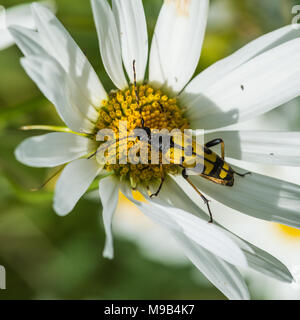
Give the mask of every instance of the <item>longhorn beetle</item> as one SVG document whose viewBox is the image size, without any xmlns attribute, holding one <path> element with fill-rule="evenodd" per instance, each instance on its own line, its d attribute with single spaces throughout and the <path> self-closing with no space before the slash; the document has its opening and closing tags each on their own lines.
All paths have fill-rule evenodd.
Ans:
<svg viewBox="0 0 300 320">
<path fill-rule="evenodd" d="M 134 86 L 137 104 L 141 118 L 141 127 L 137 127 L 134 129 L 142 129 L 146 134 L 146 141 L 144 138 L 142 142 L 146 143 L 157 150 L 161 155 L 169 160 L 171 164 L 177 165 L 182 168 L 182 176 L 193 188 L 202 199 L 206 205 L 210 216 L 209 222 L 212 223 L 213 219 L 212 213 L 209 205 L 209 201 L 198 189 L 192 182 L 189 177 L 187 170 L 189 169 L 194 171 L 193 175 L 197 175 L 217 184 L 232 187 L 234 184 L 234 174 L 244 177 L 252 172 L 241 174 L 233 170 L 233 169 L 225 160 L 225 142 L 220 138 L 215 139 L 207 143 L 203 146 L 198 144 L 193 140 L 191 146 L 191 154 L 202 159 L 203 163 L 200 170 L 190 163 L 187 158 L 183 157 L 182 156 L 180 164 L 176 163 L 174 159 L 170 155 L 176 151 L 184 151 L 183 147 L 175 143 L 173 136 L 168 136 L 170 139 L 170 144 L 166 147 L 163 143 L 163 139 L 159 139 L 158 145 L 152 143 L 153 134 L 151 128 L 145 126 L 145 121 L 142 114 L 138 92 L 136 77 L 135 59 L 133 62 L 134 82 Z M 150 198 L 157 197 L 161 190 L 165 180 L 163 166 L 160 162 L 160 184 L 156 192 L 150 196 Z M 221 145 L 221 157 L 209 148 L 211 148 L 218 145 Z M 160 103 L 161 111 L 164 112 L 164 108 Z M 96 155 L 98 151 L 97 151 L 88 158 L 90 158 Z M 132 136 L 134 137 L 140 139 L 138 136 Z M 128 138 L 123 138 L 119 140 L 126 139 Z"/>
<path fill-rule="evenodd" d="M 204 164 L 200 172 L 197 172 L 198 175 L 208 180 L 218 184 L 230 187 L 234 186 L 234 174 L 243 177 L 252 173 L 248 172 L 244 174 L 237 173 L 225 160 L 225 143 L 220 137 L 207 143 L 203 146 L 197 145 L 195 141 L 192 142 L 192 154 L 203 159 Z M 191 169 L 191 165 L 187 163 L 186 159 L 182 156 L 182 163 L 179 165 L 182 169 L 182 176 L 193 188 L 203 200 L 207 207 L 210 217 L 209 223 L 213 223 L 213 218 L 209 204 L 209 200 L 205 197 L 191 181 L 187 173 L 187 169 Z M 135 61 L 133 61 L 134 83 L 136 98 L 141 118 L 141 127 L 135 129 L 142 129 L 146 132 L 149 144 L 151 144 L 151 129 L 145 126 L 145 122 L 142 115 L 142 109 L 140 105 L 136 79 Z M 170 147 L 165 150 L 162 144 L 162 140 L 159 140 L 158 149 L 165 156 L 169 156 L 170 163 L 176 164 L 169 155 L 173 149 L 178 148 L 182 151 L 182 147 L 175 144 L 173 137 L 170 137 Z M 163 168 L 163 164 L 160 164 L 160 169 L 161 181 L 158 190 L 149 197 L 153 198 L 158 196 L 165 180 Z M 218 145 L 221 145 L 221 157 L 209 148 L 211 148 Z M 164 107 L 160 104 L 162 111 Z"/>
</svg>

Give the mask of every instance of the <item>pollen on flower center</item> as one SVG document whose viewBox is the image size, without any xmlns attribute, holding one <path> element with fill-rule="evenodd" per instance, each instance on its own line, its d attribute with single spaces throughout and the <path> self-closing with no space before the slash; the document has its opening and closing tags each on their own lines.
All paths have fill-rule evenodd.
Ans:
<svg viewBox="0 0 300 320">
<path fill-rule="evenodd" d="M 120 136 L 120 122 L 127 122 L 127 130 L 128 136 L 134 129 L 142 127 L 142 117 L 144 120 L 144 126 L 153 129 L 161 130 L 166 129 L 171 132 L 174 129 L 179 129 L 182 131 L 189 128 L 189 122 L 183 115 L 183 109 L 179 107 L 177 99 L 171 98 L 159 89 L 155 89 L 148 84 L 144 85 L 139 85 L 137 88 L 139 99 L 139 104 L 136 97 L 134 84 L 127 90 L 110 92 L 108 100 L 102 101 L 102 107 L 100 111 L 100 115 L 96 125 L 97 129 L 110 129 L 114 131 L 118 139 Z M 108 171 L 113 171 L 118 176 L 130 180 L 133 189 L 140 183 L 148 186 L 151 183 L 160 178 L 160 166 L 151 164 L 106 164 L 104 168 Z M 163 166 L 164 173 L 177 173 L 178 170 L 176 166 L 169 164 Z M 117 143 L 116 158 L 120 160 L 119 147 Z M 133 142 L 129 141 L 127 147 L 128 149 L 133 146 Z"/>
</svg>

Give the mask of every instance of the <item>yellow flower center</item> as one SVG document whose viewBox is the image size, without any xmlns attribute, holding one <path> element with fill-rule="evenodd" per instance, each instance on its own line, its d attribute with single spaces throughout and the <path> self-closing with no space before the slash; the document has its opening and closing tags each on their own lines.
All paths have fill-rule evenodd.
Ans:
<svg viewBox="0 0 300 320">
<path fill-rule="evenodd" d="M 168 96 L 159 89 L 155 89 L 148 85 L 139 85 L 137 89 L 139 100 L 136 99 L 135 88 L 133 85 L 128 89 L 123 91 L 111 92 L 108 99 L 103 101 L 98 121 L 96 126 L 98 130 L 103 129 L 110 129 L 114 131 L 116 138 L 121 140 L 120 127 L 120 123 L 126 122 L 126 127 L 128 137 L 134 129 L 142 127 L 142 118 L 144 121 L 144 126 L 153 129 L 161 130 L 166 129 L 170 132 L 174 129 L 179 129 L 183 132 L 184 130 L 189 128 L 189 122 L 183 115 L 183 109 L 179 107 L 177 100 Z M 160 179 L 161 174 L 159 164 L 111 164 L 107 163 L 104 168 L 108 171 L 113 171 L 118 176 L 130 180 L 132 188 L 135 188 L 140 183 L 147 186 L 151 183 Z M 178 173 L 178 168 L 172 164 L 163 165 L 164 174 L 170 173 L 174 174 Z M 119 148 L 119 142 L 117 142 L 116 155 L 116 160 L 120 159 Z M 134 141 L 128 141 L 127 146 L 128 150 L 134 146 Z"/>
</svg>

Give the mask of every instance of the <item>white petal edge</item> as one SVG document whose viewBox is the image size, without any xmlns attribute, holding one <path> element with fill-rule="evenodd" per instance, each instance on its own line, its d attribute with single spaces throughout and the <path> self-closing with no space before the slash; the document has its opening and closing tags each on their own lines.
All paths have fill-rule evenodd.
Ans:
<svg viewBox="0 0 300 320">
<path fill-rule="evenodd" d="M 270 254 L 248 242 L 240 238 L 223 227 L 215 221 L 215 223 L 220 227 L 238 244 L 245 254 L 249 267 L 266 275 L 281 281 L 289 283 L 293 282 L 293 276 L 285 265 Z M 167 177 L 164 185 L 160 192 L 160 196 L 151 200 L 165 206 L 176 207 L 199 216 L 204 219 L 208 220 L 208 215 L 200 208 L 195 204 L 190 194 L 187 193 L 185 188 L 185 181 L 180 177 Z M 141 191 L 146 198 L 150 201 L 149 197 L 142 191 Z"/>
<path fill-rule="evenodd" d="M 184 92 L 190 94 L 197 94 L 212 85 L 220 79 L 251 59 L 286 42 L 300 37 L 300 29 L 295 29 L 294 25 L 289 25 L 264 35 L 252 41 L 231 55 L 215 63 L 202 72 L 189 83 Z"/>
<path fill-rule="evenodd" d="M 0 50 L 3 50 L 9 47 L 14 44 L 14 40 L 9 31 L 7 28 L 8 24 L 6 21 L 6 12 L 5 8 L 1 5 L 0 6 Z"/>
<path fill-rule="evenodd" d="M 190 260 L 205 276 L 208 280 L 222 292 L 225 296 L 231 300 L 249 300 L 250 296 L 246 285 L 240 273 L 236 268 L 190 240 L 181 233 L 173 231 L 171 233 L 182 248 L 185 254 Z"/>
<path fill-rule="evenodd" d="M 11 25 L 18 24 L 16 25 L 22 26 L 33 29 L 35 26 L 34 20 L 32 16 L 30 6 L 31 8 L 31 3 L 26 3 L 28 4 L 22 4 L 10 7 L 5 10 L 6 11 L 5 18 L 6 26 L 8 27 Z"/>
<path fill-rule="evenodd" d="M 50 134 L 32 137 L 25 140 L 19 145 L 15 151 L 15 155 L 18 161 L 26 165 L 34 167 L 55 167 L 79 158 L 89 153 L 96 148 L 95 143 L 89 139 L 84 137 L 69 133 L 48 133 Z"/>
<path fill-rule="evenodd" d="M 50 101 L 55 105 L 57 112 L 70 129 L 77 132 L 91 132 L 94 128 L 94 124 L 86 118 L 86 116 L 78 109 L 85 107 L 87 111 L 94 110 L 85 104 L 86 100 L 82 98 L 80 92 L 76 87 L 72 80 L 55 60 L 49 56 L 29 56 L 31 57 L 22 58 L 21 63 L 27 73 L 36 84 L 49 101 Z"/>
<path fill-rule="evenodd" d="M 102 60 L 106 71 L 117 88 L 121 89 L 125 89 L 128 85 L 124 72 L 122 62 L 122 58 L 121 47 L 116 23 L 115 18 L 109 4 L 106 0 L 91 0 L 92 7 L 99 43 Z"/>
<path fill-rule="evenodd" d="M 118 187 L 119 181 L 114 177 L 106 177 L 108 178 L 101 179 L 99 183 L 99 193 L 103 209 L 102 216 L 103 214 L 103 219 L 106 236 L 106 240 L 104 249 L 103 253 L 103 257 L 110 259 L 113 259 L 114 255 L 113 241 L 112 228 L 112 220 L 117 207 L 119 195 L 119 185 Z"/>
<path fill-rule="evenodd" d="M 184 99 L 180 99 L 181 103 L 187 107 L 187 116 L 191 122 L 191 128 L 196 129 L 211 129 L 220 128 L 256 117 L 273 109 L 291 100 L 300 95 L 300 80 L 299 76 L 300 70 L 300 39 L 296 39 L 283 44 L 260 55 L 249 61 L 220 79 L 197 95 L 190 94 L 188 100 L 186 93 Z"/>
<path fill-rule="evenodd" d="M 190 178 L 199 190 L 203 191 L 210 197 L 240 212 L 256 218 L 284 224 L 296 228 L 300 228 L 300 186 L 292 183 L 251 172 L 253 173 L 244 177 L 235 176 L 234 187 L 227 187 L 213 183 L 199 176 L 191 176 Z M 240 173 L 246 172 L 246 170 L 233 166 L 234 170 Z"/>
<path fill-rule="evenodd" d="M 7 9 L 0 5 L 0 50 L 3 50 L 9 47 L 15 43 L 13 38 L 8 29 L 11 25 L 16 25 L 28 28 L 34 29 L 35 25 L 34 20 L 32 16 L 30 7 L 31 3 L 26 4 L 22 4 L 7 8 Z M 54 12 L 56 11 L 56 6 L 54 1 L 45 1 L 39 2 L 43 5 L 47 7 Z M 5 23 L 5 25 L 2 24 Z"/>
<path fill-rule="evenodd" d="M 90 185 L 102 169 L 97 162 L 93 159 L 80 159 L 72 162 L 65 167 L 57 182 L 55 190 L 53 207 L 57 214 L 61 216 L 64 216 L 71 212 L 79 200 L 84 194 L 86 192 Z"/>
<path fill-rule="evenodd" d="M 209 0 L 192 0 L 188 1 L 182 0 L 176 1 L 164 1 L 154 32 L 150 54 L 149 69 L 149 81 L 160 84 L 172 89 L 176 93 L 180 92 L 192 77 L 196 69 L 200 56 L 206 27 L 208 12 Z"/>
<path fill-rule="evenodd" d="M 190 239 L 198 244 L 202 247 L 228 262 L 243 267 L 247 267 L 247 262 L 244 254 L 237 244 L 219 227 L 204 220 L 178 208 L 166 207 L 153 202 L 151 204 L 143 203 L 134 200 L 131 194 L 131 191 L 124 191 L 124 187 L 122 186 L 122 193 L 137 206 L 147 217 L 169 230 L 182 233 Z"/>
<path fill-rule="evenodd" d="M 135 59 L 136 63 L 136 70 L 137 82 L 143 82 L 144 80 L 148 57 L 148 37 L 145 13 L 144 12 L 143 4 L 141 0 L 113 0 L 112 3 L 113 13 L 114 13 L 120 37 L 123 61 L 126 71 L 131 83 L 134 83 L 133 62 Z"/>
<path fill-rule="evenodd" d="M 39 33 L 33 30 L 26 28 L 14 25 L 8 28 L 16 43 L 25 56 L 40 55 L 48 55 L 48 54 L 42 46 L 40 37 Z"/>
<path fill-rule="evenodd" d="M 272 165 L 300 166 L 300 132 L 293 132 L 249 131 L 220 131 L 205 135 L 205 142 L 207 142 L 220 137 L 224 140 L 226 157 L 232 158 L 244 161 L 262 163 Z"/>
<path fill-rule="evenodd" d="M 182 248 L 185 254 L 191 261 L 224 295 L 233 300 L 245 300 L 249 299 L 249 294 L 246 285 L 239 272 L 235 267 L 219 258 L 188 238 L 188 237 L 179 231 L 169 229 L 170 234 L 172 235 Z M 181 195 L 184 194 L 173 180 L 168 178 L 174 188 L 169 189 L 164 191 L 168 195 L 168 199 L 176 199 L 175 202 L 183 203 L 185 199 L 188 199 L 187 204 L 192 202 L 186 197 L 182 199 Z M 122 191 L 126 197 L 132 201 L 132 195 L 129 187 L 124 182 L 121 186 Z M 180 190 L 180 193 L 173 194 L 168 191 L 177 191 Z M 192 206 L 187 205 L 191 208 Z"/>
<path fill-rule="evenodd" d="M 8 29 L 8 27 L 14 24 L 25 26 L 28 28 L 34 28 L 34 22 L 33 18 L 31 14 L 30 5 L 32 4 L 23 4 L 15 6 L 6 9 L 0 5 L 0 50 L 4 50 L 14 44 L 14 40 Z"/>
<path fill-rule="evenodd" d="M 41 43 L 47 53 L 56 59 L 61 65 L 66 72 L 77 84 L 79 89 L 86 98 L 96 107 L 100 107 L 102 100 L 107 98 L 106 92 L 92 66 L 76 43 L 67 31 L 51 11 L 37 3 L 32 4 L 32 11 L 37 29 L 40 35 Z"/>
<path fill-rule="evenodd" d="M 8 29 L 0 29 L 0 51 L 8 48 L 14 44 L 14 40 Z M 0 18 L 1 20 L 1 16 Z"/>
</svg>

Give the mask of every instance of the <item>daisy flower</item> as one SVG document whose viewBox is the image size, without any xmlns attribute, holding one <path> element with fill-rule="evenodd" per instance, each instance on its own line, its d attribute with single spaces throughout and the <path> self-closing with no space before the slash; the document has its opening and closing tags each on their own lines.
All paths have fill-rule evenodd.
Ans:
<svg viewBox="0 0 300 320">
<path fill-rule="evenodd" d="M 235 159 L 265 163 L 300 165 L 299 149 L 300 134 L 289 132 L 255 132 L 225 131 L 220 129 L 260 115 L 298 96 L 300 92 L 300 45 L 299 32 L 288 26 L 265 35 L 247 45 L 232 55 L 214 64 L 191 80 L 199 60 L 206 27 L 209 4 L 209 0 L 167 0 L 163 3 L 154 32 L 149 57 L 149 76 L 145 77 L 148 59 L 148 36 L 145 16 L 141 0 L 112 0 L 112 9 L 106 0 L 91 0 L 99 40 L 101 57 L 106 71 L 117 89 L 107 93 L 89 62 L 66 30 L 51 12 L 37 3 L 31 7 L 37 31 L 19 27 L 10 27 L 10 31 L 25 57 L 21 59 L 22 66 L 47 98 L 52 102 L 67 128 L 47 127 L 27 127 L 33 129 L 51 129 L 56 132 L 27 139 L 18 147 L 15 153 L 18 160 L 27 165 L 38 167 L 52 167 L 65 165 L 56 185 L 54 197 L 54 211 L 63 216 L 70 212 L 95 179 L 99 182 L 99 193 L 103 208 L 103 218 L 106 235 L 104 257 L 113 258 L 113 240 L 111 226 L 120 191 L 148 217 L 162 226 L 175 238 L 188 258 L 210 281 L 230 299 L 249 299 L 248 289 L 237 267 L 250 268 L 285 282 L 293 282 L 293 277 L 285 265 L 266 252 L 243 240 L 216 223 L 209 224 L 205 211 L 192 200 L 195 193 L 181 176 L 180 170 L 170 165 L 163 165 L 165 182 L 158 197 L 150 199 L 146 188 L 154 189 L 160 177 L 158 165 L 107 164 L 100 165 L 93 156 L 99 145 L 95 136 L 100 129 L 111 129 L 118 133 L 120 120 L 128 122 L 128 130 L 141 126 L 140 102 L 145 125 L 151 129 L 176 128 L 204 129 L 209 131 L 205 139 L 223 138 L 226 146 L 226 156 Z M 192 182 L 208 196 L 242 213 L 265 220 L 278 222 L 295 227 L 300 227 L 300 187 L 294 184 L 253 173 L 245 178 L 237 176 L 233 187 L 218 185 L 199 176 L 191 176 Z M 133 196 L 132 189 L 138 189 L 148 201 L 140 201 Z M 137 88 L 134 84 L 133 61 L 136 61 Z M 232 167 L 241 172 L 240 168 Z"/>
<path fill-rule="evenodd" d="M 31 14 L 31 3 L 23 4 L 11 7 L 7 9 L 0 5 L 0 50 L 3 50 L 9 47 L 15 43 L 13 38 L 8 29 L 12 25 L 17 25 L 28 28 L 33 29 L 35 28 L 34 20 Z M 54 12 L 56 11 L 55 2 L 50 0 L 48 1 L 42 1 L 41 3 L 46 6 Z"/>
</svg>

